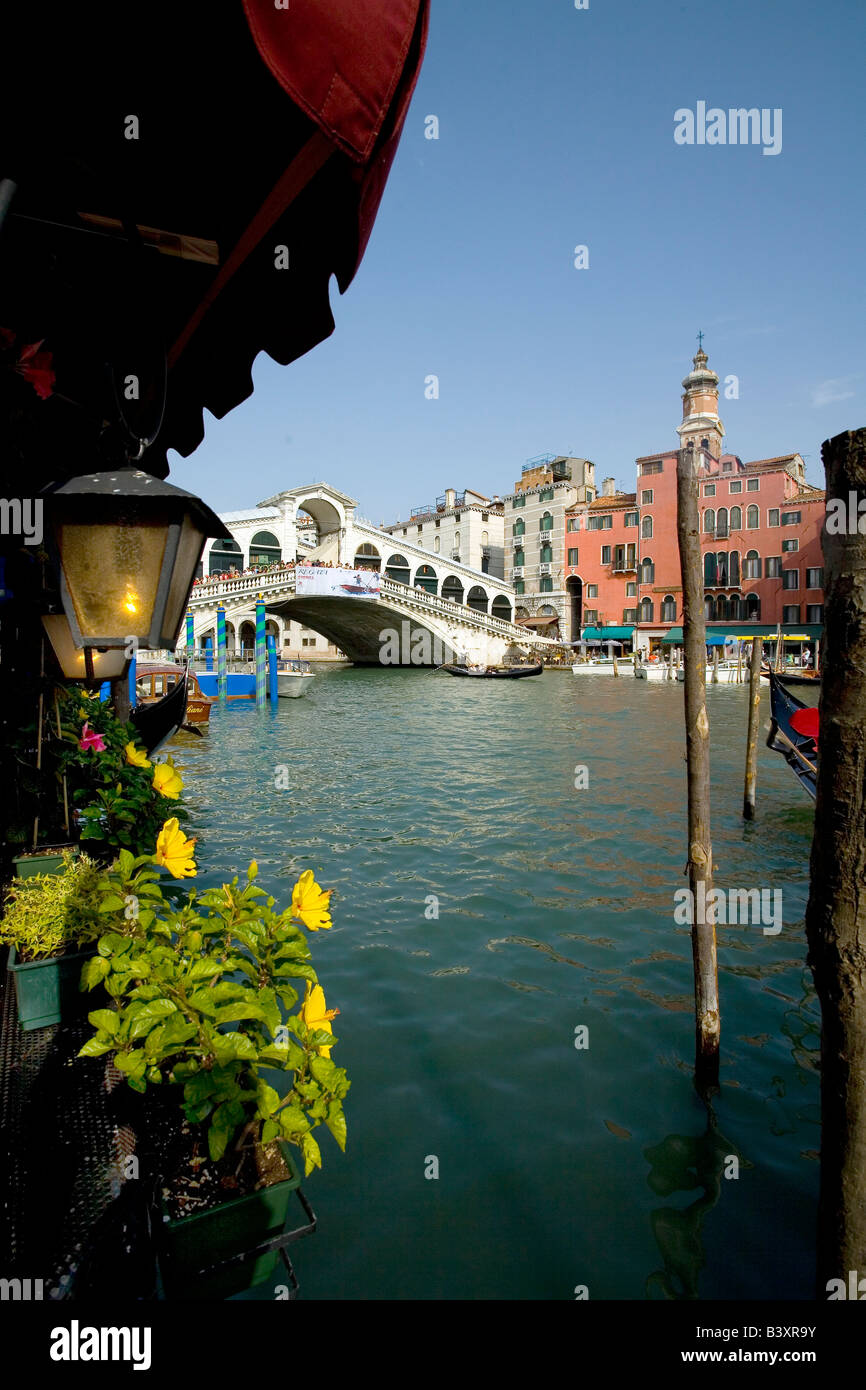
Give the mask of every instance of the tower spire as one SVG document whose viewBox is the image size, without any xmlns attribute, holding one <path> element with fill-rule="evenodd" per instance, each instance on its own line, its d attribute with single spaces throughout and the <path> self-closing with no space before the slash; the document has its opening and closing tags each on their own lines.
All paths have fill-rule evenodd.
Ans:
<svg viewBox="0 0 866 1390">
<path fill-rule="evenodd" d="M 699 330 L 697 337 L 699 348 L 693 359 L 693 369 L 683 381 L 683 422 L 677 427 L 681 448 L 686 448 L 690 443 L 709 458 L 718 459 L 721 453 L 724 428 L 718 414 L 718 394 L 719 376 L 709 368 L 707 355 L 703 348 L 704 333 Z"/>
</svg>

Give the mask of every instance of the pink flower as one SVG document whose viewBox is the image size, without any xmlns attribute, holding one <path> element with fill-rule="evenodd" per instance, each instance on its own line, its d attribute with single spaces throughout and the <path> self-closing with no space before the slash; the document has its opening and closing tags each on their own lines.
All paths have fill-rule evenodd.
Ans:
<svg viewBox="0 0 866 1390">
<path fill-rule="evenodd" d="M 106 746 L 102 734 L 94 731 L 89 731 L 89 723 L 85 722 L 82 731 L 82 735 L 79 741 L 79 747 L 84 751 L 92 750 L 98 752 L 106 751 Z"/>
</svg>

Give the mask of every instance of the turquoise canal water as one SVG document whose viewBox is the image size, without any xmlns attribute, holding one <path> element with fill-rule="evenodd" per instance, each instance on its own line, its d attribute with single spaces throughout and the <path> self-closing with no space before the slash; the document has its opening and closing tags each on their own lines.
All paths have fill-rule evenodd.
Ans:
<svg viewBox="0 0 866 1390">
<path fill-rule="evenodd" d="M 719 928 L 723 1042 L 721 1088 L 709 1114 L 692 1088 L 693 1004 L 689 933 L 674 922 L 674 891 L 685 883 L 685 774 L 681 687 L 555 673 L 510 684 L 459 681 L 421 670 L 343 669 L 318 674 L 307 697 L 265 710 L 215 707 L 208 736 L 176 745 L 199 843 L 200 882 L 219 882 L 258 858 L 261 882 L 283 901 L 303 869 L 333 888 L 334 929 L 309 937 L 329 1005 L 340 1008 L 334 1057 L 352 1076 L 345 1157 L 323 1129 L 324 1168 L 304 1184 L 320 1220 L 317 1234 L 292 1249 L 302 1297 L 325 1299 L 573 1299 L 580 1284 L 595 1298 L 811 1299 L 817 1190 L 819 1017 L 805 960 L 804 928 L 812 806 L 779 757 L 760 745 L 757 821 L 746 826 L 740 816 L 747 698 L 744 688 L 710 687 L 716 885 L 782 889 L 784 926 L 775 937 L 750 924 Z M 574 789 L 577 764 L 587 767 L 589 788 Z M 438 921 L 424 914 L 431 894 L 439 898 Z M 288 791 L 274 785 L 278 767 L 288 767 Z M 574 1046 L 580 1027 L 588 1028 L 588 1049 Z"/>
</svg>

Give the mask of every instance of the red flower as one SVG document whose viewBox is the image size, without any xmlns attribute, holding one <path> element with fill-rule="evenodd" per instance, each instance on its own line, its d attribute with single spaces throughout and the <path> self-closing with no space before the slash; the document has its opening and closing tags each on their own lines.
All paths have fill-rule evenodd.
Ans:
<svg viewBox="0 0 866 1390">
<path fill-rule="evenodd" d="M 38 342 L 25 346 L 22 350 L 15 368 L 33 387 L 40 399 L 48 399 L 53 393 L 55 378 L 52 363 L 52 353 L 39 351 L 44 340 Z"/>
<path fill-rule="evenodd" d="M 98 732 L 89 730 L 89 723 L 85 722 L 82 731 L 82 735 L 79 741 L 79 747 L 84 751 L 92 750 L 98 752 L 106 751 L 106 746 L 102 734 Z"/>
</svg>

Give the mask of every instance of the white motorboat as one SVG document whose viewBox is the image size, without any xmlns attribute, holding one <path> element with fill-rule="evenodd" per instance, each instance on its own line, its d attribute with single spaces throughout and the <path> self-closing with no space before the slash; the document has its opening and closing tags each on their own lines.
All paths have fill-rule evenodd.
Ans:
<svg viewBox="0 0 866 1390">
<path fill-rule="evenodd" d="M 626 676 L 630 673 L 632 662 L 630 657 L 616 659 L 616 667 L 613 659 L 594 659 L 583 662 L 576 662 L 572 664 L 572 671 L 575 676 L 591 675 Z"/>
<path fill-rule="evenodd" d="M 280 662 L 277 669 L 278 698 L 298 698 L 305 695 L 314 676 L 306 662 Z"/>
</svg>

